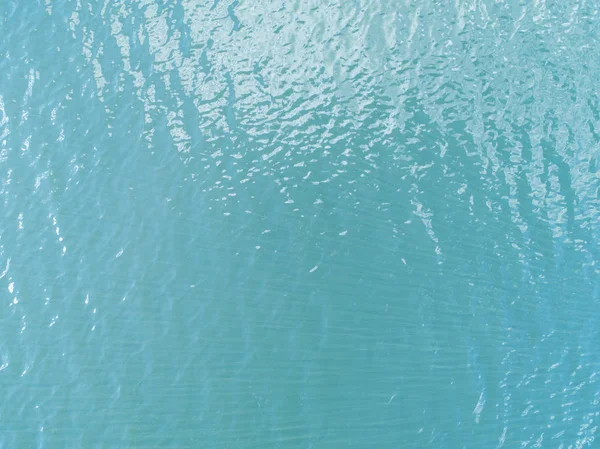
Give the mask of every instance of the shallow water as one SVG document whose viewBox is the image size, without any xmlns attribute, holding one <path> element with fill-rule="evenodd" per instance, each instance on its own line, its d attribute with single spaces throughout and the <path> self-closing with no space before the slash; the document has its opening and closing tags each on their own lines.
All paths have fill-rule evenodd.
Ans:
<svg viewBox="0 0 600 449">
<path fill-rule="evenodd" d="M 599 8 L 590 1 L 500 1 L 292 1 L 6 0 L 0 2 L 3 35 L 0 41 L 0 331 L 0 448 L 441 448 L 591 448 L 600 418 L 598 318 L 600 99 L 597 93 Z"/>
</svg>

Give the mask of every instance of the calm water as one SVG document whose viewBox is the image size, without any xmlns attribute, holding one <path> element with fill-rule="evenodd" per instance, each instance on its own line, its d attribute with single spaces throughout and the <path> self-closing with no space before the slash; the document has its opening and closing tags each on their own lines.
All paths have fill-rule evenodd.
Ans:
<svg viewBox="0 0 600 449">
<path fill-rule="evenodd" d="M 0 385 L 0 448 L 216 448 L 412 449 L 417 448 L 591 448 L 600 420 L 599 272 L 600 208 L 600 97 L 598 93 L 600 14 L 595 2 L 546 0 L 369 1 L 209 0 L 3 0 L 0 4 Z"/>
</svg>

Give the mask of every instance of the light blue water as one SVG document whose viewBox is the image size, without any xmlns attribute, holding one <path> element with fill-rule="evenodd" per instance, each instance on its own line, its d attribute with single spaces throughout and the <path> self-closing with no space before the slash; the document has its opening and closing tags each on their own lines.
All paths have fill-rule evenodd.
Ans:
<svg viewBox="0 0 600 449">
<path fill-rule="evenodd" d="M 0 448 L 323 448 L 592 448 L 600 417 L 599 276 L 600 187 L 599 8 L 591 1 L 458 0 L 454 2 L 198 0 L 3 0 L 0 4 L 0 356 Z"/>
</svg>

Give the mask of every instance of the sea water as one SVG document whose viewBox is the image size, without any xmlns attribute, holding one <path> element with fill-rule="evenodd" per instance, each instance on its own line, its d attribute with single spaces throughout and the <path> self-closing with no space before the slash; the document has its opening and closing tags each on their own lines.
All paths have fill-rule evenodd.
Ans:
<svg viewBox="0 0 600 449">
<path fill-rule="evenodd" d="M 3 0 L 0 4 L 0 368 L 0 448 L 204 448 L 290 448 L 591 448 L 600 419 L 599 274 L 600 188 L 599 6 L 591 1 L 459 0 L 455 1 L 317 0 Z"/>
</svg>

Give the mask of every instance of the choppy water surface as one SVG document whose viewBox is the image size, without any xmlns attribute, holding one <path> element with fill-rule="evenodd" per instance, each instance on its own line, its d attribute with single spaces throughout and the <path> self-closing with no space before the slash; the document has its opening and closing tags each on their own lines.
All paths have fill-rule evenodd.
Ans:
<svg viewBox="0 0 600 449">
<path fill-rule="evenodd" d="M 595 1 L 375 1 L 121 0 L 0 1 L 0 200 L 3 208 L 0 224 L 0 448 L 67 448 L 584 448 L 592 445 L 600 418 L 600 349 L 598 345 L 600 187 L 599 13 Z"/>
</svg>

